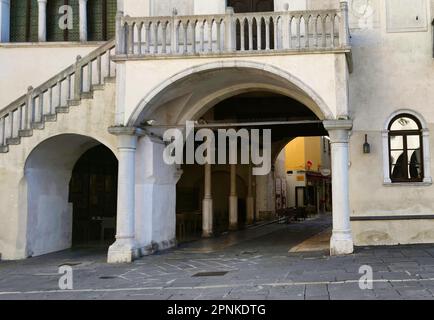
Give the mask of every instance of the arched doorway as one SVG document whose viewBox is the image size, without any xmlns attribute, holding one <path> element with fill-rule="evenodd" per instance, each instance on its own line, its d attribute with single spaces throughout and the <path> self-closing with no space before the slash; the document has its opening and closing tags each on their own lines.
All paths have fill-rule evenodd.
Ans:
<svg viewBox="0 0 434 320">
<path fill-rule="evenodd" d="M 307 107 L 303 103 L 281 94 L 267 91 L 254 90 L 236 95 L 221 101 L 200 116 L 199 122 L 205 125 L 223 125 L 228 125 L 232 129 L 271 129 L 272 148 L 271 153 L 272 171 L 265 176 L 252 177 L 250 164 L 237 164 L 235 169 L 236 173 L 235 192 L 237 209 L 235 220 L 238 230 L 256 222 L 261 223 L 277 219 L 280 213 L 289 208 L 286 201 L 286 177 L 285 162 L 281 166 L 277 160 L 277 156 L 285 145 L 282 141 L 290 141 L 296 137 L 316 137 L 320 139 L 327 134 L 319 118 Z M 204 213 L 202 203 L 205 197 L 204 192 L 205 179 L 204 166 L 196 165 L 184 165 L 182 168 L 183 174 L 177 186 L 177 228 L 180 241 L 199 237 L 207 232 L 201 230 Z M 211 234 L 216 236 L 230 230 L 234 230 L 231 225 L 230 203 L 231 199 L 231 165 L 214 164 L 211 170 L 211 185 L 213 205 L 212 215 L 213 227 Z M 249 197 L 251 202 L 250 215 L 248 207 Z M 220 150 L 215 150 L 217 159 Z M 216 134 L 218 129 L 212 129 Z"/>
<path fill-rule="evenodd" d="M 101 210 L 92 212 L 92 216 L 105 215 L 113 215 L 112 207 L 115 200 L 110 198 L 116 194 L 116 183 L 110 183 L 109 187 L 115 189 L 106 194 L 106 182 L 113 178 L 100 180 L 104 177 L 112 177 L 117 165 L 112 151 L 95 139 L 87 136 L 75 134 L 62 134 L 50 138 L 42 142 L 34 148 L 26 160 L 23 187 L 27 195 L 26 211 L 26 256 L 31 257 L 59 251 L 71 248 L 73 236 L 79 236 L 80 232 L 73 232 L 74 213 L 76 213 L 76 208 L 82 207 L 86 208 L 85 204 L 77 207 L 77 198 L 71 197 L 77 189 L 71 191 L 70 187 L 77 188 L 77 181 L 71 183 L 71 179 L 88 172 L 88 178 L 82 180 L 82 185 L 89 185 L 90 179 L 95 181 L 95 193 L 90 195 L 96 196 L 94 203 L 102 202 L 99 206 L 90 206 L 88 211 L 83 211 L 90 214 L 93 209 Z M 100 230 L 96 230 L 94 234 L 101 235 Z M 106 231 L 107 239 L 109 238 L 109 231 Z M 105 196 L 110 195 L 109 201 Z"/>
<path fill-rule="evenodd" d="M 113 243 L 115 239 L 116 221 L 117 191 L 117 181 L 118 163 L 116 158 L 112 152 L 105 146 L 99 145 L 85 152 L 77 162 L 74 167 L 69 187 L 69 201 L 73 206 L 73 221 L 72 242 L 74 246 L 79 245 L 91 245 L 100 244 L 107 245 Z"/>
<path fill-rule="evenodd" d="M 309 136 L 309 130 L 320 130 L 314 135 L 329 136 L 332 143 L 331 154 L 333 161 L 333 203 L 333 223 L 334 231 L 331 243 L 331 254 L 351 253 L 353 248 L 349 216 L 349 212 L 347 153 L 349 132 L 352 127 L 352 121 L 342 116 L 342 120 L 335 120 L 337 109 L 324 93 L 306 78 L 297 77 L 285 69 L 269 64 L 260 63 L 255 61 L 243 61 L 233 60 L 194 66 L 177 73 L 160 83 L 146 94 L 132 113 L 128 121 L 129 125 L 146 126 L 146 131 L 155 132 L 155 136 L 161 136 L 162 129 L 170 127 L 186 127 L 186 121 L 196 121 L 200 124 L 204 120 L 206 126 L 216 120 L 216 106 L 232 98 L 247 98 L 239 96 L 260 93 L 266 100 L 273 101 L 272 97 L 290 99 L 292 103 L 284 103 L 282 107 L 286 114 L 279 111 L 271 118 L 263 111 L 272 111 L 269 104 L 258 108 L 254 114 L 250 113 L 251 109 L 237 106 L 231 110 L 234 118 L 222 119 L 238 128 L 244 127 L 240 122 L 250 119 L 265 123 L 267 118 L 273 122 L 273 143 L 300 136 Z M 297 114 L 291 114 L 291 110 L 296 110 L 297 104 L 310 114 L 308 118 L 297 118 Z M 203 201 L 203 209 L 210 214 L 212 201 L 208 195 Z M 275 208 L 274 198 L 262 202 L 267 204 L 267 211 L 272 213 Z M 261 185 L 273 190 L 273 177 L 268 174 L 267 181 Z M 171 227 L 176 220 L 175 208 L 171 212 Z M 209 165 L 204 165 L 205 177 L 209 177 Z M 178 170 L 178 177 L 183 173 L 178 166 L 172 165 L 171 168 Z M 174 194 L 167 199 L 172 203 L 178 197 Z M 172 239 L 175 233 L 173 228 L 167 239 Z M 208 236 L 213 231 L 206 229 L 203 235 Z M 208 213 L 203 221 L 212 221 Z M 231 183 L 236 180 L 231 169 Z M 242 111 L 247 111 L 244 117 L 238 117 Z M 255 213 L 261 210 L 256 202 Z M 249 97 L 254 101 L 258 101 L 257 97 Z M 342 111 L 346 114 L 346 104 Z M 267 127 L 267 122 L 260 127 Z M 256 189 L 260 186 L 257 180 Z M 231 208 L 235 208 L 233 200 Z M 154 142 L 155 148 L 159 142 Z M 343 204 L 339 207 L 336 203 Z"/>
</svg>

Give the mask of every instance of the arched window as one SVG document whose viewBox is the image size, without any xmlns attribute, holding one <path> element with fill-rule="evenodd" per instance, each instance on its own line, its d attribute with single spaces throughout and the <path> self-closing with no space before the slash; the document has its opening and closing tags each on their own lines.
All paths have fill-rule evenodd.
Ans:
<svg viewBox="0 0 434 320">
<path fill-rule="evenodd" d="M 10 1 L 10 42 L 38 42 L 38 4 L 37 0 L 22 0 L 18 1 Z"/>
<path fill-rule="evenodd" d="M 390 178 L 393 183 L 412 182 L 424 182 L 424 163 L 422 128 L 420 121 L 412 115 L 408 114 L 399 114 L 391 120 L 389 127 L 389 152 Z"/>
<path fill-rule="evenodd" d="M 88 37 L 88 41 L 105 41 L 110 39 L 115 36 L 115 20 L 117 8 L 117 0 L 89 0 L 87 4 Z"/>
<path fill-rule="evenodd" d="M 47 41 L 79 41 L 79 0 L 51 0 L 47 2 L 47 23 L 46 21 L 47 29 Z M 62 6 L 69 6 L 72 10 L 72 19 L 73 17 L 72 29 L 65 28 L 61 28 L 59 24 L 60 18 L 66 13 L 62 12 L 59 12 Z"/>
</svg>

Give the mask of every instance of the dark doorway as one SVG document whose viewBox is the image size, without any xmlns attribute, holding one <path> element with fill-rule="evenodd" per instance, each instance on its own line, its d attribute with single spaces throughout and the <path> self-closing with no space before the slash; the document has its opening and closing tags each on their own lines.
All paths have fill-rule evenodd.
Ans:
<svg viewBox="0 0 434 320">
<path fill-rule="evenodd" d="M 237 13 L 267 12 L 274 12 L 274 0 L 228 0 L 228 6 L 233 7 L 236 14 Z M 265 20 L 260 20 L 258 21 L 254 20 L 252 29 L 253 33 L 252 38 L 252 42 L 253 48 L 250 48 L 252 50 L 266 49 L 266 27 Z M 236 40 L 236 46 L 237 50 L 241 50 L 241 35 L 242 23 L 237 21 L 236 30 L 237 37 Z M 274 22 L 271 18 L 270 23 L 270 49 L 274 49 Z M 244 27 L 244 49 L 249 47 L 249 32 L 247 27 Z M 261 45 L 258 44 L 258 23 L 260 23 L 261 37 Z"/>
<path fill-rule="evenodd" d="M 117 184 L 118 162 L 111 150 L 104 146 L 100 145 L 89 150 L 79 159 L 74 168 L 70 184 L 70 192 L 69 201 L 73 206 L 73 227 L 72 242 L 74 246 L 81 245 L 109 244 L 114 241 L 116 228 L 117 194 Z"/>
<path fill-rule="evenodd" d="M 234 8 L 235 13 L 258 12 L 265 12 L 274 11 L 274 0 L 228 0 L 228 6 Z"/>
</svg>

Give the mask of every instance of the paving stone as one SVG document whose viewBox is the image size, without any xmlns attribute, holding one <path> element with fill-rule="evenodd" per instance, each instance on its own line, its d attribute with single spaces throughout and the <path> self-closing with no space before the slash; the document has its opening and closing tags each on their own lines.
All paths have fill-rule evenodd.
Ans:
<svg viewBox="0 0 434 320">
<path fill-rule="evenodd" d="M 330 257 L 321 252 L 288 254 L 288 250 L 308 237 L 330 226 L 330 220 L 308 221 L 304 224 L 267 226 L 267 232 L 262 232 L 257 236 L 253 235 L 230 246 L 208 253 L 192 253 L 182 251 L 190 246 L 184 244 L 181 250 L 169 250 L 159 254 L 142 258 L 129 265 L 107 265 L 105 250 L 81 250 L 67 251 L 17 262 L 0 261 L 0 300 L 33 299 L 86 299 L 91 300 L 108 299 L 177 300 L 181 299 L 216 300 L 264 300 L 318 300 L 337 299 L 341 300 L 360 299 L 396 300 L 403 299 L 434 299 L 434 281 L 423 281 L 427 279 L 434 279 L 434 246 L 422 245 L 399 247 L 382 247 L 356 248 L 355 254 L 343 257 Z M 97 291 L 88 291 L 49 293 L 48 290 L 58 290 L 59 264 L 79 262 L 74 268 L 74 289 L 97 289 Z M 360 290 L 358 282 L 360 278 L 359 269 L 363 265 L 369 265 L 374 269 L 374 280 L 411 280 L 402 282 L 396 281 L 374 282 L 372 290 Z M 229 270 L 228 274 L 221 277 L 191 277 L 196 272 Z M 14 291 L 24 291 L 19 294 L 1 294 Z M 28 291 L 38 291 L 34 295 Z M 223 241 L 216 238 L 215 242 Z"/>
</svg>

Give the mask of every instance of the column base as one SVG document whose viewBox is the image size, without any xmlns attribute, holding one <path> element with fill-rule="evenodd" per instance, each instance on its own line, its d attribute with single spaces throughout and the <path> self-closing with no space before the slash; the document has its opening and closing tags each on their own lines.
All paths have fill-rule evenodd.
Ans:
<svg viewBox="0 0 434 320">
<path fill-rule="evenodd" d="M 119 239 L 108 249 L 108 257 L 107 262 L 110 264 L 131 263 L 135 259 L 139 257 L 139 252 L 134 243 L 133 239 Z"/>
<path fill-rule="evenodd" d="M 138 249 L 140 256 L 147 256 L 155 254 L 157 252 L 159 252 L 173 248 L 177 246 L 177 242 L 176 238 L 171 240 L 163 241 L 158 243 L 156 242 L 152 242 L 152 244 L 147 246 L 142 247 Z"/>
<path fill-rule="evenodd" d="M 203 231 L 202 232 L 202 238 L 209 238 L 213 237 L 213 233 L 214 232 L 205 230 Z"/>
<path fill-rule="evenodd" d="M 354 245 L 352 237 L 351 231 L 342 232 L 338 232 L 334 231 L 332 237 L 330 241 L 330 255 L 333 256 L 348 255 L 353 253 L 354 251 Z"/>
</svg>

